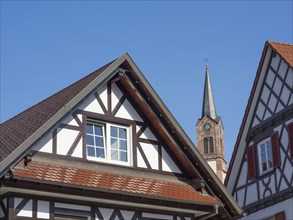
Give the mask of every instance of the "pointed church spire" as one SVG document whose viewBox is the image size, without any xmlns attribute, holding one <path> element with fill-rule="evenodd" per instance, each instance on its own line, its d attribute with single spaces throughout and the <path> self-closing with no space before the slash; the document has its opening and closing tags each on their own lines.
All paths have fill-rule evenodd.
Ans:
<svg viewBox="0 0 293 220">
<path fill-rule="evenodd" d="M 205 116 L 209 116 L 213 119 L 216 120 L 217 118 L 217 116 L 214 102 L 212 89 L 209 74 L 208 69 L 208 65 L 206 62 L 206 69 L 205 82 L 203 99 L 202 114 L 202 118 Z"/>
</svg>

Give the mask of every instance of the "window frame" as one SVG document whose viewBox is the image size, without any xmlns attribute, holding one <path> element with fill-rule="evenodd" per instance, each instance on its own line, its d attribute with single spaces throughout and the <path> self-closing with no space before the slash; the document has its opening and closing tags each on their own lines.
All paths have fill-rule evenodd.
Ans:
<svg viewBox="0 0 293 220">
<path fill-rule="evenodd" d="M 271 137 L 268 137 L 257 143 L 257 146 L 258 161 L 259 169 L 259 174 L 262 175 L 271 172 L 274 168 L 274 163 L 273 146 Z M 261 147 L 264 143 L 265 145 L 265 161 L 268 165 L 268 161 L 272 161 L 271 162 L 271 167 L 270 167 L 265 170 L 263 170 L 262 161 L 262 156 Z M 268 150 L 268 146 L 267 143 L 270 142 L 271 159 L 269 160 L 268 153 L 266 153 L 270 150 Z"/>
<path fill-rule="evenodd" d="M 131 131 L 132 129 L 130 125 L 125 125 L 117 124 L 109 122 L 104 122 L 92 120 L 88 120 L 86 123 L 86 128 L 87 126 L 88 125 L 97 125 L 102 126 L 102 127 L 104 134 L 103 138 L 104 144 L 104 158 L 100 158 L 95 156 L 89 156 L 88 153 L 88 147 L 87 140 L 88 134 L 86 129 L 85 146 L 86 144 L 86 159 L 89 161 L 103 162 L 106 163 L 122 165 L 127 166 L 132 166 L 133 159 L 132 158 L 132 148 L 131 150 L 132 142 L 132 135 Z M 115 160 L 111 158 L 111 149 L 112 151 L 111 144 L 111 126 L 114 127 L 119 128 L 126 129 L 126 149 L 127 161 L 125 161 Z M 119 148 L 118 151 L 119 153 Z"/>
</svg>

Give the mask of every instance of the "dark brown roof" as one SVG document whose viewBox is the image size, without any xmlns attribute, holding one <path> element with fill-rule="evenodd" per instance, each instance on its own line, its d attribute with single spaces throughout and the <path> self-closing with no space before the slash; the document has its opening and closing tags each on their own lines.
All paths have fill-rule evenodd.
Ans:
<svg viewBox="0 0 293 220">
<path fill-rule="evenodd" d="M 268 41 L 267 44 L 268 44 L 272 47 L 274 51 L 280 55 L 292 68 L 293 66 L 293 44 L 288 44 L 284 43 L 274 42 Z"/>
<path fill-rule="evenodd" d="M 112 61 L 90 74 L 69 86 L 46 99 L 31 107 L 21 113 L 10 119 L 1 124 L 0 125 L 0 162 L 2 161 L 20 145 L 34 133 L 65 105 L 71 100 L 84 88 L 91 82 L 109 66 L 115 61 Z"/>
<path fill-rule="evenodd" d="M 28 167 L 24 168 L 19 166 L 14 167 L 12 170 L 14 178 L 19 179 L 37 182 L 46 182 L 52 184 L 65 184 L 77 187 L 86 187 L 94 190 L 109 191 L 117 193 L 134 195 L 138 196 L 174 200 L 184 202 L 202 204 L 222 204 L 217 199 L 211 196 L 202 194 L 198 192 L 187 182 L 174 182 L 156 179 L 152 179 L 144 177 L 138 177 L 118 174 L 116 173 L 102 172 L 97 170 L 81 169 L 81 168 L 65 166 L 53 164 L 49 164 L 33 161 L 29 163 Z"/>
</svg>

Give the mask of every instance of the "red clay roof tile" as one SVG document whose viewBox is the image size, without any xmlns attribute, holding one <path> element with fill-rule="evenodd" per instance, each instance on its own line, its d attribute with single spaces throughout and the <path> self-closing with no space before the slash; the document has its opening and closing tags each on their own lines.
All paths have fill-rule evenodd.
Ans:
<svg viewBox="0 0 293 220">
<path fill-rule="evenodd" d="M 13 175 L 14 177 L 38 182 L 43 181 L 58 184 L 67 184 L 79 187 L 88 187 L 94 190 L 105 190 L 123 194 L 131 194 L 146 197 L 175 200 L 184 202 L 188 202 L 206 204 L 221 204 L 217 199 L 211 196 L 202 194 L 198 192 L 189 184 L 185 182 L 176 183 L 168 181 L 164 181 L 156 179 L 150 179 L 143 177 L 130 176 L 113 173 L 107 173 L 96 170 L 83 169 L 74 167 L 70 167 L 53 164 L 49 164 L 33 161 L 29 163 L 27 168 L 17 166 L 12 169 Z"/>
</svg>

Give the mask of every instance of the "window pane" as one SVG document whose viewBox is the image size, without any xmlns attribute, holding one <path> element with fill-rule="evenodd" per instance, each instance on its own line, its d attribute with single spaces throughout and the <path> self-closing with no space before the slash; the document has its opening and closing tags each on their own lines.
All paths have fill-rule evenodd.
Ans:
<svg viewBox="0 0 293 220">
<path fill-rule="evenodd" d="M 261 153 L 265 152 L 265 144 L 261 144 L 263 145 L 260 145 L 261 151 Z"/>
<path fill-rule="evenodd" d="M 272 150 L 268 150 L 270 151 L 267 151 L 267 154 L 268 158 L 266 159 L 271 160 L 272 158 Z"/>
<path fill-rule="evenodd" d="M 105 158 L 104 151 L 104 149 L 102 148 L 96 148 L 96 157 L 101 158 Z"/>
<path fill-rule="evenodd" d="M 95 154 L 95 150 L 94 147 L 92 147 L 88 146 L 87 149 L 87 155 L 89 156 L 93 156 L 94 158 Z"/>
<path fill-rule="evenodd" d="M 118 137 L 118 128 L 116 127 L 111 126 L 111 137 Z"/>
<path fill-rule="evenodd" d="M 271 141 L 267 141 L 269 142 L 266 142 L 267 148 L 267 150 L 272 148 L 272 144 Z"/>
<path fill-rule="evenodd" d="M 270 159 L 267 163 L 267 169 L 271 168 L 272 167 L 273 167 L 272 159 L 271 161 Z"/>
<path fill-rule="evenodd" d="M 266 161 L 266 157 L 265 153 L 262 153 L 261 156 L 261 161 L 262 163 Z"/>
<path fill-rule="evenodd" d="M 127 129 L 119 128 L 119 137 L 125 139 L 127 139 L 127 135 L 126 130 Z"/>
<path fill-rule="evenodd" d="M 118 139 L 114 138 L 111 138 L 111 149 L 118 149 Z"/>
<path fill-rule="evenodd" d="M 265 162 L 263 163 L 262 164 L 262 170 L 265 171 L 267 170 L 267 163 Z"/>
<path fill-rule="evenodd" d="M 103 140 L 103 138 L 101 137 L 97 137 L 95 138 L 96 144 L 96 146 L 103 147 L 104 147 Z"/>
<path fill-rule="evenodd" d="M 118 160 L 118 151 L 117 150 L 113 150 L 112 148 L 111 153 L 111 159 L 114 160 Z"/>
<path fill-rule="evenodd" d="M 94 146 L 94 136 L 88 135 L 87 136 L 87 145 L 91 145 Z"/>
<path fill-rule="evenodd" d="M 95 135 L 97 135 L 102 136 L 103 135 L 102 130 L 102 126 L 95 125 Z"/>
<path fill-rule="evenodd" d="M 86 126 L 86 130 L 87 134 L 93 134 L 93 125 L 87 124 Z"/>
<path fill-rule="evenodd" d="M 127 151 L 127 141 L 125 140 L 120 140 L 120 149 L 123 150 Z"/>
<path fill-rule="evenodd" d="M 127 161 L 127 152 L 123 151 L 120 151 L 120 161 L 128 162 Z"/>
</svg>

